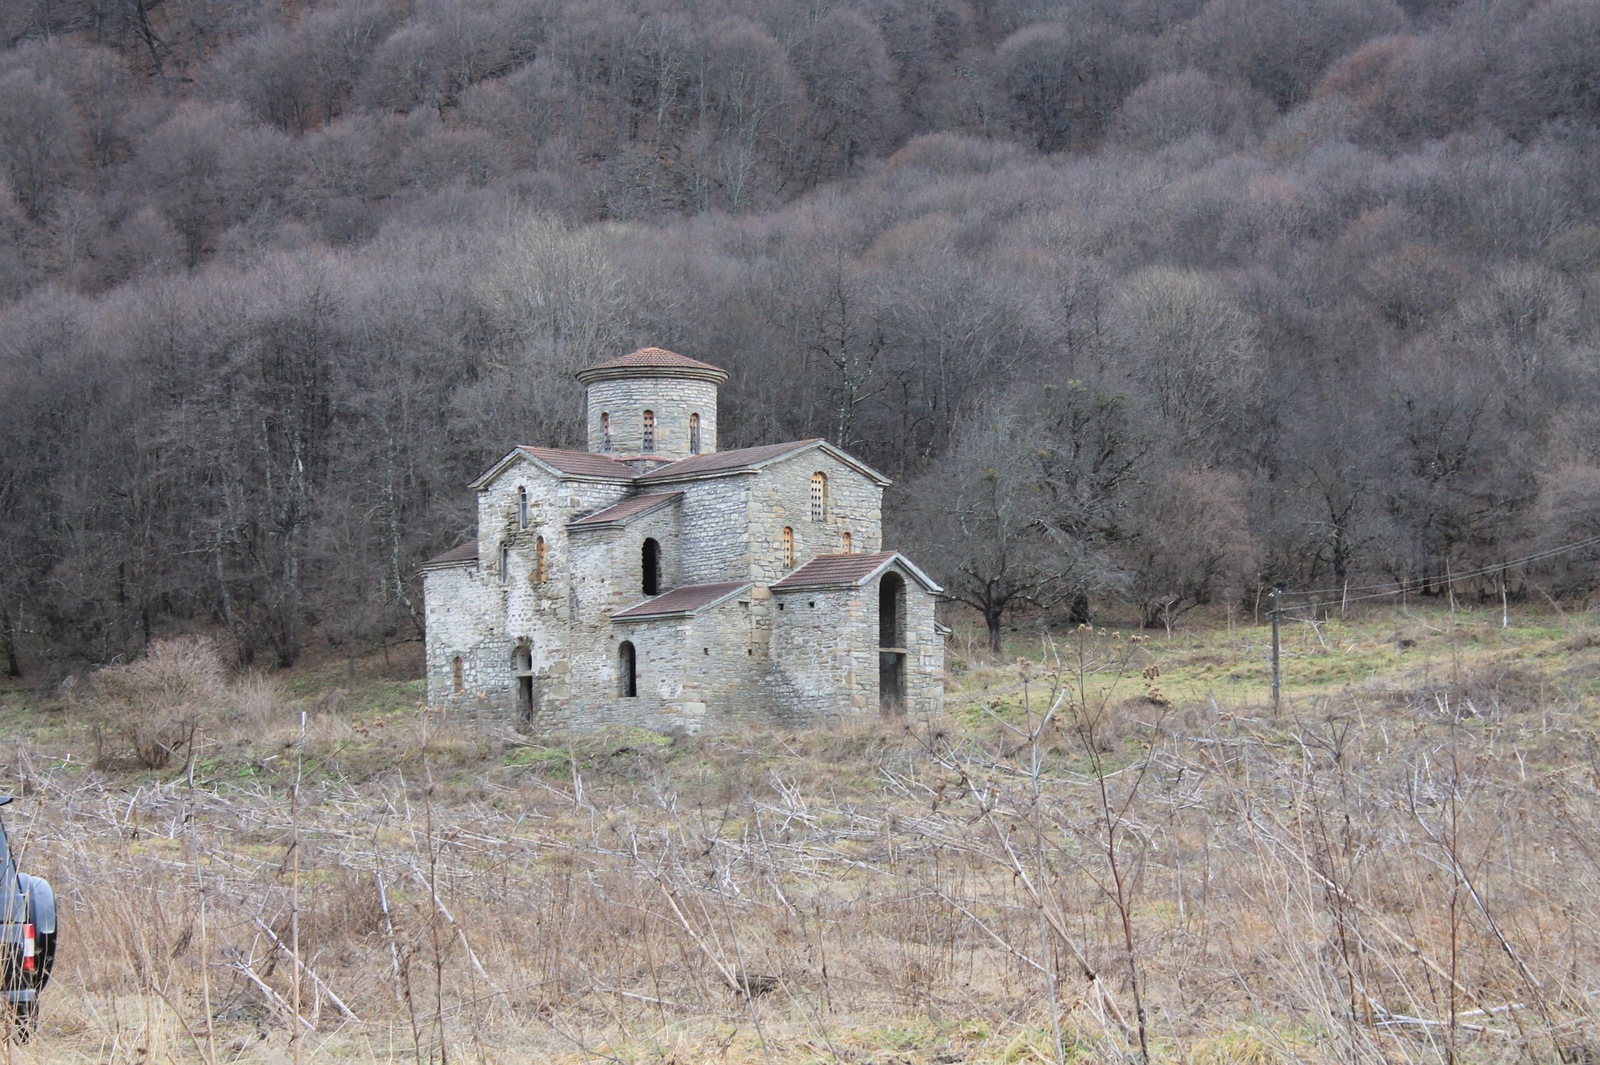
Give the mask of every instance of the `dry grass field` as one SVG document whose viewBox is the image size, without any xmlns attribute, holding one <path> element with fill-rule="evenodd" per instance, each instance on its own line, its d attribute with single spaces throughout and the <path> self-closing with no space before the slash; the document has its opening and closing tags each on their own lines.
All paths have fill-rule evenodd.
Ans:
<svg viewBox="0 0 1600 1065">
<path fill-rule="evenodd" d="M 488 724 L 428 716 L 404 664 L 365 663 L 354 685 L 338 663 L 280 680 L 226 677 L 201 643 L 170 644 L 153 660 L 50 691 L 0 689 L 8 743 L 2 785 L 23 797 L 6 812 L 27 868 L 53 880 L 63 912 L 61 952 L 35 1039 L 0 1049 L 3 1062 L 1124 1062 L 1600 1062 L 1600 630 L 1592 615 L 1514 615 L 1508 628 L 1494 612 L 1402 611 L 1284 625 L 1284 700 L 1271 707 L 1267 627 L 1217 623 L 1171 636 L 1088 629 L 1023 640 L 999 664 L 958 646 L 945 718 L 678 739 L 622 732 L 545 745 Z"/>
</svg>

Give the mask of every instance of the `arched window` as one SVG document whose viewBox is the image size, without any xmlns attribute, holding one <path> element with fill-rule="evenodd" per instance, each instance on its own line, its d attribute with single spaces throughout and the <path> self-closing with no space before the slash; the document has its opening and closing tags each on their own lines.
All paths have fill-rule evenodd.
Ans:
<svg viewBox="0 0 1600 1065">
<path fill-rule="evenodd" d="M 642 417 L 642 431 L 641 452 L 650 453 L 655 452 L 656 440 L 656 424 L 654 412 L 650 410 L 644 410 Z"/>
<path fill-rule="evenodd" d="M 611 429 L 609 417 L 609 413 L 602 412 L 601 417 L 602 439 L 602 451 L 608 453 L 613 450 Z"/>
<path fill-rule="evenodd" d="M 504 584 L 508 582 L 509 578 L 509 561 L 510 555 L 509 546 L 503 543 L 500 547 L 499 554 L 499 577 L 500 583 Z"/>
<path fill-rule="evenodd" d="M 786 567 L 793 568 L 795 559 L 794 538 L 792 527 L 785 527 L 782 532 L 782 540 L 784 563 Z"/>
<path fill-rule="evenodd" d="M 697 413 L 691 413 L 689 420 L 690 453 L 696 455 L 701 454 L 700 418 Z"/>
<path fill-rule="evenodd" d="M 850 532 L 844 531 L 841 537 L 841 549 L 843 554 L 848 554 L 852 553 L 852 537 Z"/>
<path fill-rule="evenodd" d="M 536 561 L 535 578 L 538 583 L 544 583 L 548 578 L 547 551 L 545 539 L 541 536 L 536 541 Z"/>
<path fill-rule="evenodd" d="M 464 690 L 463 660 L 459 655 L 453 658 L 452 669 L 452 676 L 453 690 L 455 694 L 461 694 Z"/>
<path fill-rule="evenodd" d="M 818 471 L 812 475 L 810 486 L 811 520 L 815 522 L 821 522 L 826 520 L 828 499 L 827 478 L 825 473 Z"/>
<path fill-rule="evenodd" d="M 619 696 L 631 698 L 637 696 L 637 667 L 635 646 L 630 642 L 625 640 L 619 645 L 618 659 Z"/>
<path fill-rule="evenodd" d="M 526 487 L 518 486 L 518 529 L 527 529 L 529 522 L 529 501 Z"/>
<path fill-rule="evenodd" d="M 660 586 L 660 547 L 658 541 L 653 538 L 646 538 L 643 543 L 641 556 L 642 572 L 642 592 L 646 595 L 658 595 Z"/>
</svg>

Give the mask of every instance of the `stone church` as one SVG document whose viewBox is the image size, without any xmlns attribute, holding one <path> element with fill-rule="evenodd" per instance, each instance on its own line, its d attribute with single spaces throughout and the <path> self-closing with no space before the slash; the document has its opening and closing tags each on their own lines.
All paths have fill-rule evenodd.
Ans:
<svg viewBox="0 0 1600 1065">
<path fill-rule="evenodd" d="M 591 729 L 618 723 L 677 733 L 758 721 L 802 722 L 879 712 L 932 714 L 942 705 L 944 644 L 933 610 L 940 588 L 909 560 L 881 543 L 881 500 L 887 477 L 819 438 L 725 451 L 717 449 L 718 391 L 726 371 L 663 349 L 647 348 L 579 371 L 586 395 L 587 451 L 517 446 L 477 479 L 477 537 L 423 564 L 428 698 L 431 706 L 495 711 L 535 729 Z"/>
</svg>

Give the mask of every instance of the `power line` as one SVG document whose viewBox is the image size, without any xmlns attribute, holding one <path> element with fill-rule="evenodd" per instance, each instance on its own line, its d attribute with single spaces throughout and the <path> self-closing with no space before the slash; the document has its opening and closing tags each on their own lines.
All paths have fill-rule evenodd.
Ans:
<svg viewBox="0 0 1600 1065">
<path fill-rule="evenodd" d="M 1591 547 L 1600 546 L 1600 534 L 1585 539 L 1476 569 L 1448 574 L 1447 579 L 1453 581 L 1497 574 L 1511 568 L 1524 565 Z M 1402 594 L 1407 591 L 1407 581 L 1390 581 L 1376 584 L 1297 591 L 1285 589 L 1286 594 L 1301 596 L 1341 596 L 1342 601 L 1348 603 Z M 1352 596 L 1350 592 L 1365 593 Z"/>
</svg>

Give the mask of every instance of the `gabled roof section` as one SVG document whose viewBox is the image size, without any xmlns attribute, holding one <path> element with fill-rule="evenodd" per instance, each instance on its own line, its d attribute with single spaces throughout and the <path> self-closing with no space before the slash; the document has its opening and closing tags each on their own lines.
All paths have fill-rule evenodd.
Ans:
<svg viewBox="0 0 1600 1065">
<path fill-rule="evenodd" d="M 576 376 L 580 383 L 586 385 L 599 380 L 639 377 L 671 377 L 707 380 L 719 385 L 728 379 L 727 372 L 715 366 L 657 347 L 647 347 L 630 353 L 580 370 Z"/>
<path fill-rule="evenodd" d="M 611 621 L 640 621 L 674 617 L 688 617 L 708 608 L 718 605 L 751 588 L 752 582 L 721 582 L 684 586 L 613 614 Z"/>
<path fill-rule="evenodd" d="M 890 485 L 890 479 L 825 440 L 814 438 L 806 440 L 709 453 L 677 460 L 638 477 L 640 484 L 667 483 L 679 480 L 697 479 L 736 474 L 756 473 L 768 465 L 814 450 L 821 450 L 839 462 L 854 469 L 881 487 Z"/>
<path fill-rule="evenodd" d="M 494 481 L 508 468 L 519 460 L 530 459 L 555 475 L 564 479 L 631 481 L 637 472 L 625 464 L 607 456 L 584 451 L 523 446 L 515 448 L 468 486 L 479 491 Z"/>
<path fill-rule="evenodd" d="M 898 566 L 931 593 L 938 594 L 944 590 L 900 552 L 890 551 L 870 554 L 846 554 L 817 556 L 771 586 L 772 591 L 780 593 L 786 592 L 835 588 L 860 587 L 893 566 Z"/>
<path fill-rule="evenodd" d="M 420 569 L 424 570 L 476 564 L 478 560 L 478 541 L 474 539 L 431 558 L 421 564 Z"/>
<path fill-rule="evenodd" d="M 663 492 L 638 495 L 568 523 L 568 528 L 575 530 L 609 529 L 622 527 L 632 520 L 653 513 L 682 499 L 683 492 Z"/>
</svg>

